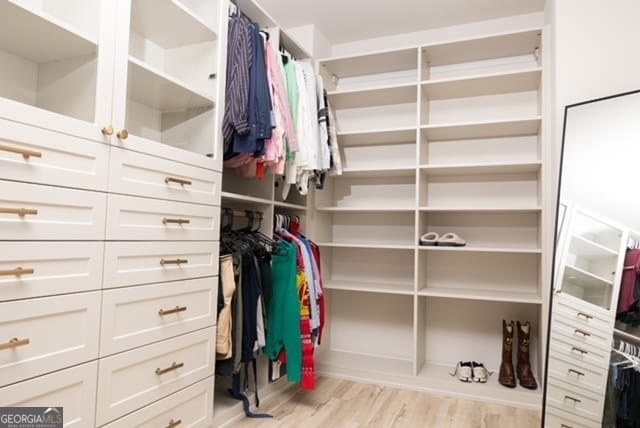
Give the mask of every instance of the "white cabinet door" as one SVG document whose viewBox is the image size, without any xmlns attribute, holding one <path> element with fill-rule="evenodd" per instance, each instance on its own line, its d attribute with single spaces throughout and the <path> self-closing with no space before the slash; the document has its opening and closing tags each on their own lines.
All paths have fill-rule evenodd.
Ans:
<svg viewBox="0 0 640 428">
<path fill-rule="evenodd" d="M 221 173 L 136 152 L 112 147 L 109 181 L 109 191 L 115 193 L 201 204 L 214 205 L 220 205 Z"/>
<path fill-rule="evenodd" d="M 97 424 L 102 425 L 114 420 L 132 411 L 136 410 L 213 374 L 215 359 L 215 329 L 213 327 L 101 359 L 99 363 L 98 397 L 97 402 Z"/>
<path fill-rule="evenodd" d="M 140 240 L 158 240 L 165 241 L 170 240 L 185 241 L 192 240 L 215 241 L 219 238 L 219 207 L 182 203 L 160 200 L 109 194 L 108 203 L 106 239 L 111 240 L 129 241 Z"/>
<path fill-rule="evenodd" d="M 25 125 L 8 120 L 0 119 L 0 167 L 3 179 L 92 190 L 106 190 L 109 159 L 109 146 L 32 126 Z"/>
<path fill-rule="evenodd" d="M 185 428 L 203 428 L 210 427 L 213 422 L 213 378 L 208 378 L 195 384 L 114 422 L 105 426 L 105 428 L 154 428 L 158 427 Z"/>
<path fill-rule="evenodd" d="M 102 280 L 104 242 L 0 242 L 0 301 L 4 301 L 78 292 L 101 289 Z"/>
<path fill-rule="evenodd" d="M 100 313 L 100 292 L 92 292 L 0 303 L 0 382 L 2 386 L 55 370 L 81 363 L 97 358 L 98 354 L 98 337 Z"/>
<path fill-rule="evenodd" d="M 104 143 L 108 138 L 100 132 L 103 127 L 110 125 L 112 101 L 114 49 L 114 33 L 116 18 L 115 2 L 108 0 L 70 0 L 66 1 L 50 0 L 10 0 L 0 2 L 0 64 L 0 117 Z"/>
<path fill-rule="evenodd" d="M 97 379 L 97 361 L 85 364 L 39 377 L 6 387 L 0 389 L 0 407 L 44 407 L 57 406 L 63 408 L 63 427 L 68 428 L 83 428 L 95 426 L 95 410 Z"/>
<path fill-rule="evenodd" d="M 103 301 L 100 356 L 105 356 L 200 329 L 216 325 L 218 277 L 208 277 L 199 279 L 110 290 L 104 292 Z"/>
<path fill-rule="evenodd" d="M 104 235 L 106 204 L 106 194 L 98 192 L 75 190 L 47 186 L 5 181 L 0 181 L 0 238 L 7 240 L 103 240 Z"/>
</svg>

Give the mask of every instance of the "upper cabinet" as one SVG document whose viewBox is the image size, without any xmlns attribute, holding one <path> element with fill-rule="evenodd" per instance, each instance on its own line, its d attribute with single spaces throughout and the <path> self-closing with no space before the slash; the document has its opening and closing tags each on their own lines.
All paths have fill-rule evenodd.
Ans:
<svg viewBox="0 0 640 428">
<path fill-rule="evenodd" d="M 226 37 L 219 37 L 226 34 L 228 1 L 222 0 L 0 0 L 0 117 L 134 150 L 211 169 L 221 169 L 217 146 L 217 136 L 222 117 L 218 96 L 224 96 Z"/>
</svg>

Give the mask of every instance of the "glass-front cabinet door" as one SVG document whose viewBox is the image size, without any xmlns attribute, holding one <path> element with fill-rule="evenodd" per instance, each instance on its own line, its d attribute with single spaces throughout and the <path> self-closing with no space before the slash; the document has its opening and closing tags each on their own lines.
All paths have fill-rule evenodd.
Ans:
<svg viewBox="0 0 640 428">
<path fill-rule="evenodd" d="M 201 0 L 118 0 L 118 8 L 113 117 L 116 134 L 112 140 L 112 144 L 170 159 L 177 159 L 207 168 L 216 168 L 216 135 L 219 119 L 216 102 L 221 76 L 217 75 L 218 65 L 223 53 L 219 46 L 221 19 L 221 1 Z"/>
<path fill-rule="evenodd" d="M 110 132 L 112 101 L 115 14 L 115 3 L 111 0 L 0 0 L 0 118 L 35 125 L 39 127 L 102 142 L 109 138 L 100 131 Z"/>
</svg>

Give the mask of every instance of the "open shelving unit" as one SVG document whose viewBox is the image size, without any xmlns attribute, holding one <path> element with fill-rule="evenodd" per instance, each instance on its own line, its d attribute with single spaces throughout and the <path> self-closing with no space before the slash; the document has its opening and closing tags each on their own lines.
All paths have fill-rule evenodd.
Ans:
<svg viewBox="0 0 640 428">
<path fill-rule="evenodd" d="M 460 360 L 482 361 L 489 370 L 499 369 L 502 336 L 501 319 L 530 321 L 535 335 L 531 357 L 537 379 L 543 375 L 544 317 L 547 312 L 543 289 L 543 178 L 544 165 L 542 84 L 544 71 L 541 56 L 542 30 L 537 28 L 435 44 L 319 60 L 319 69 L 327 86 L 329 102 L 334 111 L 344 174 L 327 182 L 324 191 L 314 193 L 312 234 L 321 246 L 330 324 L 318 361 L 319 373 L 402 386 L 532 408 L 540 406 L 542 391 L 511 390 L 498 384 L 496 373 L 486 385 L 467 385 L 448 375 Z M 453 231 L 466 240 L 466 247 L 421 246 L 419 236 L 432 231 L 441 235 Z M 368 339 L 375 332 L 375 345 Z"/>
</svg>

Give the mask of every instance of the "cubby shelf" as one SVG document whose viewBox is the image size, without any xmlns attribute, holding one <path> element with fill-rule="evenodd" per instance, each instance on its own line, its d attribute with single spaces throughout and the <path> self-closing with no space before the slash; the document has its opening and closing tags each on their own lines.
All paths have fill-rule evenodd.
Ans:
<svg viewBox="0 0 640 428">
<path fill-rule="evenodd" d="M 341 177 L 376 177 L 389 176 L 387 177 L 396 176 L 411 176 L 415 175 L 416 171 L 416 167 L 400 167 L 398 168 L 390 167 L 388 168 L 374 168 L 370 169 L 364 168 L 343 168 L 342 175 Z"/>
<path fill-rule="evenodd" d="M 421 165 L 420 169 L 422 173 L 430 176 L 447 175 L 498 174 L 524 173 L 529 172 L 535 172 L 540 170 L 542 164 L 539 160 L 535 162 L 525 162 L 513 163 L 509 162 L 490 164 L 461 164 L 439 165 L 433 164 Z"/>
<path fill-rule="evenodd" d="M 72 58 L 97 52 L 97 41 L 91 37 L 78 31 L 60 19 L 33 8 L 22 7 L 7 1 L 1 1 L 0 6 L 0 14 L 3 23 L 0 27 L 0 50 L 12 53 L 18 56 L 36 63 L 46 63 L 58 60 Z"/>
<path fill-rule="evenodd" d="M 350 248 L 373 249 L 378 249 L 401 250 L 411 250 L 415 249 L 415 245 L 408 244 L 406 245 L 397 245 L 377 243 L 353 243 L 331 242 L 317 242 L 317 245 L 321 247 L 334 248 Z"/>
<path fill-rule="evenodd" d="M 533 304 L 542 304 L 542 299 L 536 292 L 529 292 L 477 289 L 461 288 L 439 287 L 435 285 L 420 289 L 417 295 L 429 297 L 437 297 L 454 299 L 475 300 L 499 302 L 507 302 Z"/>
<path fill-rule="evenodd" d="M 613 286 L 613 282 L 599 276 L 586 271 L 577 267 L 567 264 L 565 267 L 565 274 L 566 278 L 580 285 L 581 287 L 586 288 L 608 286 Z"/>
<path fill-rule="evenodd" d="M 401 142 L 413 141 L 415 144 L 416 138 L 416 127 L 399 127 L 397 128 L 390 128 L 368 129 L 346 131 L 338 132 L 337 136 L 340 144 L 342 146 L 386 144 L 393 144 Z"/>
<path fill-rule="evenodd" d="M 276 208 L 283 208 L 296 210 L 305 211 L 307 210 L 307 207 L 303 205 L 295 204 L 286 202 L 278 201 L 274 201 L 273 203 Z"/>
<path fill-rule="evenodd" d="M 230 201 L 245 202 L 260 204 L 269 205 L 272 203 L 271 200 L 266 199 L 252 196 L 222 191 L 221 194 L 222 201 L 226 200 Z"/>
<path fill-rule="evenodd" d="M 372 293 L 407 295 L 414 295 L 413 287 L 413 283 L 400 283 L 391 285 L 387 284 L 381 284 L 370 282 L 361 282 L 329 279 L 324 281 L 324 288 L 330 290 L 335 290 L 354 291 Z"/>
<path fill-rule="evenodd" d="M 388 73 L 411 69 L 416 69 L 418 64 L 418 52 L 417 48 L 406 48 L 408 49 L 383 51 L 376 52 L 359 55 L 330 58 L 320 60 L 320 64 L 331 74 L 339 78 L 356 76 L 365 72 L 368 74 L 375 74 Z"/>
<path fill-rule="evenodd" d="M 316 207 L 316 211 L 327 212 L 414 212 L 416 208 L 410 207 L 385 207 L 379 206 L 381 207 Z"/>
<path fill-rule="evenodd" d="M 541 254 L 542 250 L 539 248 L 526 248 L 504 247 L 476 247 L 467 245 L 462 247 L 432 246 L 419 245 L 419 250 L 424 251 L 438 251 L 455 253 L 456 252 L 467 252 L 490 253 L 522 254 Z"/>
<path fill-rule="evenodd" d="M 489 213 L 493 214 L 502 213 L 511 213 L 515 214 L 518 213 L 522 214 L 529 213 L 537 213 L 542 211 L 541 206 L 535 207 L 462 207 L 443 207 L 423 206 L 418 209 L 423 212 L 441 212 L 446 213 L 450 212 L 455 213 Z"/>
<path fill-rule="evenodd" d="M 396 104 L 416 102 L 417 98 L 417 88 L 416 84 L 401 84 L 397 85 L 383 85 L 367 88 L 337 91 L 328 92 L 330 102 L 333 108 L 338 109 L 342 109 L 380 105 Z"/>
<path fill-rule="evenodd" d="M 541 116 L 527 118 L 499 120 L 500 121 L 488 121 L 468 122 L 433 124 L 423 125 L 421 128 L 423 133 L 427 140 L 434 141 L 463 139 L 531 135 L 538 134 L 541 123 Z"/>
</svg>

